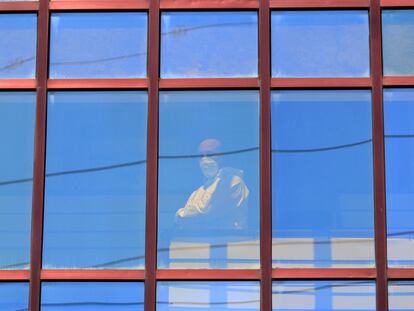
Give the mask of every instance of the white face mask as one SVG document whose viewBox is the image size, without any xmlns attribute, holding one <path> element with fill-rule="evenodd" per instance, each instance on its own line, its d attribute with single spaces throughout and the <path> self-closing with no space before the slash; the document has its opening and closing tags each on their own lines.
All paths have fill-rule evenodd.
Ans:
<svg viewBox="0 0 414 311">
<path fill-rule="evenodd" d="M 219 170 L 219 167 L 217 162 L 213 159 L 209 157 L 202 157 L 200 161 L 200 168 L 204 176 L 208 177 L 206 178 L 211 178 L 216 176 Z"/>
</svg>

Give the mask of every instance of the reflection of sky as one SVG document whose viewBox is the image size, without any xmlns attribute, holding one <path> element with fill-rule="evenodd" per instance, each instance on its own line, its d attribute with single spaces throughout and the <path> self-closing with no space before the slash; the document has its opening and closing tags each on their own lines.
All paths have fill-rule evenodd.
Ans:
<svg viewBox="0 0 414 311">
<path fill-rule="evenodd" d="M 325 247 L 329 247 L 328 239 L 336 237 L 373 237 L 373 185 L 371 127 L 371 95 L 369 91 L 361 90 L 359 91 L 276 91 L 272 93 L 272 163 L 273 229 L 273 237 L 304 237 L 320 239 L 328 242 Z M 323 253 L 330 249 L 318 249 Z M 329 262 L 325 255 L 320 255 Z M 332 150 L 327 147 L 337 147 Z M 316 260 L 320 256 L 316 253 Z"/>
<path fill-rule="evenodd" d="M 207 138 L 214 138 L 221 141 L 223 152 L 239 150 L 258 146 L 259 132 L 259 95 L 257 91 L 208 91 L 172 92 L 160 92 L 160 116 L 159 151 L 160 155 L 197 155 L 200 142 Z M 159 189 L 158 198 L 159 234 L 158 245 L 159 249 L 168 249 L 170 240 L 179 239 L 191 242 L 224 243 L 232 239 L 224 230 L 212 230 L 208 228 L 215 224 L 204 224 L 202 229 L 179 231 L 174 221 L 174 216 L 178 209 L 183 207 L 191 193 L 203 184 L 204 180 L 199 167 L 199 158 L 194 158 L 172 159 L 159 159 Z M 220 162 L 222 167 L 230 167 L 244 170 L 244 180 L 250 190 L 248 212 L 248 228 L 237 233 L 232 233 L 234 241 L 259 238 L 259 154 L 257 149 L 252 151 L 222 156 Z M 158 254 L 160 263 L 164 264 L 168 257 L 168 252 L 163 252 Z"/>
<path fill-rule="evenodd" d="M 389 281 L 389 311 L 410 310 L 414 310 L 414 281 Z"/>
<path fill-rule="evenodd" d="M 47 177 L 45 195 L 44 254 L 44 266 L 49 267 L 100 267 L 105 263 L 127 258 L 135 259 L 107 266 L 112 267 L 131 267 L 142 266 L 144 259 L 145 200 L 146 166 L 144 162 L 139 165 L 132 165 L 103 170 Z M 46 174 L 79 169 L 87 169 L 137 161 L 146 159 L 147 97 L 146 92 L 53 92 L 49 94 L 48 111 Z"/>
<path fill-rule="evenodd" d="M 0 14 L 0 78 L 35 78 L 37 23 L 37 14 L 8 14 Z"/>
<path fill-rule="evenodd" d="M 256 12 L 163 12 L 161 16 L 161 78 L 209 77 L 218 77 L 257 76 L 258 66 L 258 18 Z"/>
<path fill-rule="evenodd" d="M 98 311 L 102 310 L 109 311 L 137 311 L 144 310 L 144 282 L 42 282 L 41 305 L 41 309 L 47 311 L 73 310 L 74 311 Z"/>
<path fill-rule="evenodd" d="M 414 210 L 413 206 L 414 200 L 414 124 L 412 120 L 414 115 L 414 89 L 385 89 L 384 94 L 385 145 L 387 204 L 387 226 L 388 234 L 394 238 L 400 238 L 413 239 L 414 235 Z M 402 259 L 408 256 L 408 252 L 413 252 L 412 247 L 411 250 L 405 249 L 399 249 L 398 254 L 393 254 L 393 259 Z M 399 260 L 394 260 L 391 264 L 398 264 Z M 413 259 L 411 259 L 410 265 L 414 264 Z M 413 257 L 413 253 L 407 257 Z M 399 264 L 403 264 L 402 260 Z"/>
<path fill-rule="evenodd" d="M 221 281 L 219 282 L 158 282 L 157 287 L 157 310 L 161 311 L 176 310 L 176 311 L 185 310 L 206 309 L 219 311 L 220 310 L 260 310 L 260 288 L 258 282 L 231 282 Z"/>
<path fill-rule="evenodd" d="M 273 281 L 273 310 L 283 311 L 298 310 L 354 310 L 356 311 L 369 310 L 375 311 L 375 283 L 371 281 Z"/>
<path fill-rule="evenodd" d="M 342 77 L 369 76 L 369 38 L 368 11 L 277 11 L 272 12 L 272 76 L 277 77 Z"/>
<path fill-rule="evenodd" d="M 3 311 L 28 310 L 29 287 L 29 283 L 17 282 L 0 282 L 0 309 Z"/>
<path fill-rule="evenodd" d="M 145 77 L 147 64 L 147 14 L 143 12 L 114 12 L 108 13 L 101 12 L 97 13 L 53 13 L 51 17 L 50 72 L 51 78 L 80 78 L 109 77 L 124 78 Z"/>
<path fill-rule="evenodd" d="M 0 124 L 0 139 L 2 146 L 0 157 L 0 183 L 11 180 L 27 179 L 31 179 L 33 174 L 33 163 L 35 112 L 35 93 L 31 92 L 2 92 L 0 95 L 0 115 L 2 118 Z M 28 267 L 30 243 L 31 204 L 32 196 L 32 181 L 24 183 L 6 184 L 0 186 L 0 247 L 1 251 L 0 262 L 0 268 L 19 268 Z M 15 264 L 19 265 L 14 267 Z"/>
<path fill-rule="evenodd" d="M 414 73 L 413 55 L 414 45 L 414 10 L 383 10 L 382 15 L 383 52 L 384 75 L 394 75 L 398 76 L 413 75 Z"/>
</svg>

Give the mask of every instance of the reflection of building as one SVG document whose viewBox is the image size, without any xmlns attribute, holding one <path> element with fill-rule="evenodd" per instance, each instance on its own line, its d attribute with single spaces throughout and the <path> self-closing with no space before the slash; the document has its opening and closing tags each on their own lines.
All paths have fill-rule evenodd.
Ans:
<svg viewBox="0 0 414 311">
<path fill-rule="evenodd" d="M 33 311 L 102 309 L 115 310 L 227 309 L 240 310 L 414 310 L 413 178 L 414 50 L 414 2 L 410 0 L 236 0 L 18 1 L 0 1 L 0 292 L 0 310 L 28 310 Z M 195 148 L 205 137 L 215 137 L 224 144 L 214 155 L 223 159 L 213 177 L 232 167 L 227 179 L 233 189 L 216 214 L 211 200 L 220 182 L 200 173 L 200 159 L 208 155 Z M 175 216 L 183 208 L 182 216 L 215 214 L 184 226 Z M 232 200 L 242 215 L 236 218 Z"/>
</svg>

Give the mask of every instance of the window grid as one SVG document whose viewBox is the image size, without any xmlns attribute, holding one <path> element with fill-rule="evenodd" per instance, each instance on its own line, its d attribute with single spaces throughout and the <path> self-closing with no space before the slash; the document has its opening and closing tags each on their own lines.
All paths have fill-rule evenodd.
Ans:
<svg viewBox="0 0 414 311">
<path fill-rule="evenodd" d="M 34 12 L 38 14 L 37 79 L 0 80 L 0 90 L 37 90 L 32 218 L 31 262 L 30 270 L 0 271 L 0 281 L 30 280 L 29 311 L 40 310 L 40 286 L 42 280 L 145 280 L 145 310 L 156 310 L 156 280 L 261 280 L 261 310 L 272 310 L 272 279 L 364 279 L 376 281 L 377 310 L 384 311 L 388 310 L 388 280 L 414 279 L 414 269 L 394 268 L 387 269 L 384 158 L 383 86 L 414 86 L 414 77 L 382 77 L 381 32 L 381 9 L 391 7 L 414 8 L 414 0 L 208 0 L 147 0 L 57 1 L 39 0 L 39 2 L 0 2 L 0 12 Z M 158 101 L 159 89 L 245 89 L 249 88 L 260 89 L 260 148 L 261 240 L 260 244 L 261 270 L 178 270 L 156 269 L 158 154 Z M 148 89 L 148 116 L 146 244 L 146 270 L 41 270 L 45 165 L 46 125 L 46 111 L 47 91 L 56 89 L 72 90 L 87 89 Z M 272 269 L 271 246 L 271 188 L 270 89 L 298 89 L 302 88 L 317 89 L 342 88 L 363 88 L 372 90 L 375 224 L 376 268 L 284 268 Z M 272 9 L 299 9 L 349 9 L 364 8 L 369 10 L 370 22 L 371 78 L 270 78 L 270 13 Z M 257 10 L 259 14 L 259 78 L 159 79 L 160 11 L 170 9 Z M 66 10 L 91 11 L 114 10 L 144 10 L 149 12 L 149 43 L 148 78 L 138 79 L 48 79 L 49 21 L 51 12 Z"/>
</svg>

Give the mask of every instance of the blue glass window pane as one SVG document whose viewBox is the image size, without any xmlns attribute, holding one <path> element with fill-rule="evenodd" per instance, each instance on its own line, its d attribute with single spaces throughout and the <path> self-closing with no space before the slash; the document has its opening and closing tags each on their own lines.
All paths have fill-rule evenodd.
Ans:
<svg viewBox="0 0 414 311">
<path fill-rule="evenodd" d="M 27 78 L 35 78 L 36 62 L 36 49 L 37 27 L 37 18 L 36 14 L 10 14 L 0 14 L 0 79 Z"/>
<path fill-rule="evenodd" d="M 5 311 L 9 311 L 28 310 L 29 290 L 29 283 L 15 282 L 0 282 L 0 310 Z"/>
<path fill-rule="evenodd" d="M 48 98 L 47 153 L 46 172 L 43 266 L 48 268 L 135 268 L 144 266 L 145 219 L 147 99 L 147 92 L 127 92 L 51 92 Z"/>
<path fill-rule="evenodd" d="M 216 77 L 255 77 L 258 73 L 258 18 L 256 12 L 163 12 L 161 16 L 161 78 Z"/>
<path fill-rule="evenodd" d="M 2 148 L 0 154 L 0 263 L 0 269 L 29 269 L 30 247 L 31 219 L 32 190 L 34 139 L 35 115 L 35 93 L 29 92 L 0 92 L 0 141 Z"/>
<path fill-rule="evenodd" d="M 41 311 L 59 311 L 63 310 L 80 311 L 98 311 L 102 310 L 109 311 L 144 311 L 144 284 L 140 282 L 42 282 L 41 305 Z"/>
<path fill-rule="evenodd" d="M 389 281 L 389 311 L 412 310 L 414 310 L 414 281 Z"/>
<path fill-rule="evenodd" d="M 272 93 L 271 101 L 272 125 L 272 165 L 273 231 L 273 265 L 279 267 L 287 266 L 308 267 L 329 267 L 370 266 L 374 265 L 373 216 L 373 189 L 371 115 L 371 93 L 367 90 L 349 90 L 310 91 L 300 90 L 298 91 L 276 91 Z"/>
<path fill-rule="evenodd" d="M 156 309 L 159 311 L 165 311 L 172 310 L 177 311 L 206 309 L 211 310 L 260 310 L 260 289 L 259 282 L 249 282 L 229 281 L 223 282 L 157 282 L 157 302 Z"/>
<path fill-rule="evenodd" d="M 101 12 L 97 13 L 53 13 L 51 17 L 50 62 L 50 78 L 133 78 L 146 76 L 147 58 L 147 14 L 142 12 L 116 12 L 106 13 Z"/>
<path fill-rule="evenodd" d="M 375 283 L 371 281 L 274 281 L 272 293 L 273 303 L 273 310 L 277 311 L 306 310 L 337 310 L 376 311 L 375 292 Z"/>
<path fill-rule="evenodd" d="M 370 72 L 369 49 L 368 11 L 277 11 L 272 12 L 272 77 L 368 77 Z"/>
<path fill-rule="evenodd" d="M 199 91 L 177 92 L 172 91 L 160 93 L 159 174 L 158 211 L 158 266 L 165 268 L 249 268 L 257 267 L 259 263 L 259 98 L 258 91 Z"/>
<path fill-rule="evenodd" d="M 414 125 L 413 121 L 414 113 L 414 89 L 386 89 L 384 93 L 385 143 L 387 206 L 388 261 L 390 266 L 414 266 L 414 210 L 413 206 L 414 202 Z"/>
<path fill-rule="evenodd" d="M 414 10 L 383 10 L 382 15 L 383 54 L 384 75 L 407 76 L 414 75 L 413 51 L 414 47 Z"/>
</svg>

